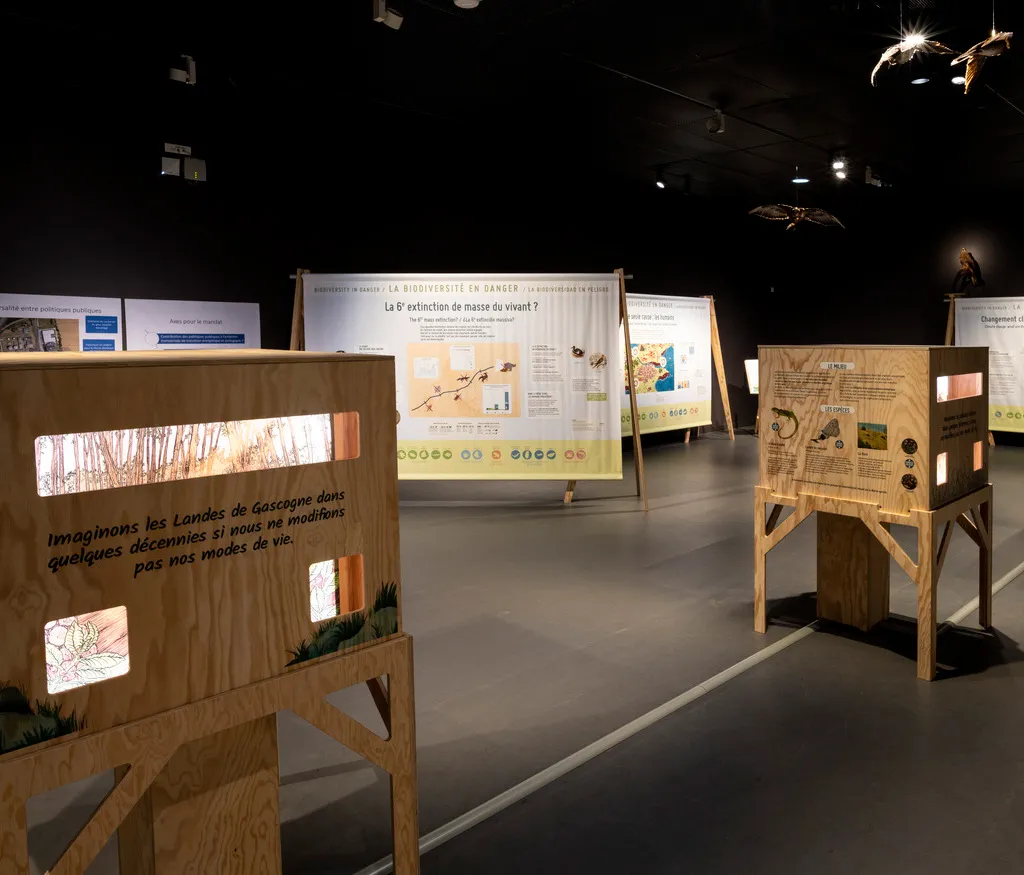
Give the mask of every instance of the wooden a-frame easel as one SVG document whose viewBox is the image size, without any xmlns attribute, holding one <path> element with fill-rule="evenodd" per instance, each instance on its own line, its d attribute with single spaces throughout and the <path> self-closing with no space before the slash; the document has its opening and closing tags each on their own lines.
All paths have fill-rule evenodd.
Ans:
<svg viewBox="0 0 1024 875">
<path fill-rule="evenodd" d="M 955 308 L 957 299 L 965 297 L 965 293 L 950 293 L 945 296 L 945 299 L 948 303 L 948 310 L 944 346 L 954 346 L 955 332 Z M 990 447 L 995 447 L 995 443 L 993 434 L 991 430 L 988 431 L 988 442 Z"/>
</svg>

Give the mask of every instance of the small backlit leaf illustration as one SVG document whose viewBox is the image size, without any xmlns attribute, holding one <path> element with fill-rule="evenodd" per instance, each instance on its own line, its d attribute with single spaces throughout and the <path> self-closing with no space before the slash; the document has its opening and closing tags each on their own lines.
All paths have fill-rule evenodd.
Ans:
<svg viewBox="0 0 1024 875">
<path fill-rule="evenodd" d="M 84 649 L 87 649 L 96 644 L 99 638 L 99 631 L 95 623 L 89 621 L 86 625 L 86 640 Z"/>
<path fill-rule="evenodd" d="M 125 658 L 119 654 L 113 653 L 103 653 L 84 657 L 79 661 L 76 668 L 79 675 L 83 680 L 92 681 L 102 680 L 113 676 L 115 670 L 123 665 Z"/>
<path fill-rule="evenodd" d="M 55 668 L 59 668 L 62 661 L 61 654 L 58 648 L 47 642 L 45 646 L 46 654 L 46 664 Z"/>
<path fill-rule="evenodd" d="M 69 635 L 72 651 L 79 653 L 85 649 L 86 631 L 76 620 L 70 628 Z"/>
</svg>

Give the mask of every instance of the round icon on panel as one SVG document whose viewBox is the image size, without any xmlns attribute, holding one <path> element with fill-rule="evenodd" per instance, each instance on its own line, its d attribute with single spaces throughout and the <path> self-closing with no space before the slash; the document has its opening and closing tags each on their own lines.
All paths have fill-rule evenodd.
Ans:
<svg viewBox="0 0 1024 875">
<path fill-rule="evenodd" d="M 437 449 L 431 451 L 430 455 L 432 459 L 437 460 L 441 458 L 441 451 Z"/>
<path fill-rule="evenodd" d="M 909 469 L 910 469 L 914 468 L 915 464 L 914 460 L 912 459 L 906 459 L 905 462 L 905 466 Z"/>
<path fill-rule="evenodd" d="M 473 449 L 473 458 L 477 460 L 482 459 L 483 454 L 480 449 Z"/>
<path fill-rule="evenodd" d="M 549 449 L 546 454 L 547 458 L 552 460 L 556 458 L 557 454 L 554 449 Z"/>
<path fill-rule="evenodd" d="M 912 474 L 904 474 L 901 480 L 902 485 L 908 490 L 914 490 L 918 484 L 917 478 Z"/>
<path fill-rule="evenodd" d="M 397 451 L 397 456 L 399 460 L 405 460 L 407 455 L 405 449 L 401 449 Z"/>
<path fill-rule="evenodd" d="M 835 447 L 838 449 L 842 449 L 845 443 L 841 440 L 836 440 L 835 443 Z"/>
<path fill-rule="evenodd" d="M 453 455 L 452 451 L 449 449 L 445 449 L 442 454 L 443 457 L 446 461 L 452 459 Z"/>
<path fill-rule="evenodd" d="M 494 449 L 496 450 L 492 450 L 491 456 L 493 460 L 500 460 L 502 455 L 500 450 Z"/>
<path fill-rule="evenodd" d="M 573 450 L 569 449 L 564 452 L 565 459 L 569 460 L 573 460 L 576 454 Z"/>
<path fill-rule="evenodd" d="M 510 455 L 513 460 L 518 460 L 521 454 L 518 449 L 513 449 L 510 454 Z"/>
<path fill-rule="evenodd" d="M 530 450 L 527 450 L 523 451 L 523 458 L 526 460 L 530 460 L 532 457 L 532 453 Z"/>
<path fill-rule="evenodd" d="M 471 457 L 471 452 L 467 449 L 462 450 L 460 455 L 463 460 L 469 460 Z"/>
<path fill-rule="evenodd" d="M 917 442 L 912 439 L 908 438 L 903 440 L 901 445 L 903 452 L 909 455 L 917 452 L 918 446 Z"/>
<path fill-rule="evenodd" d="M 587 457 L 587 453 L 584 449 L 580 449 L 576 451 L 576 458 L 581 461 L 585 460 Z"/>
</svg>

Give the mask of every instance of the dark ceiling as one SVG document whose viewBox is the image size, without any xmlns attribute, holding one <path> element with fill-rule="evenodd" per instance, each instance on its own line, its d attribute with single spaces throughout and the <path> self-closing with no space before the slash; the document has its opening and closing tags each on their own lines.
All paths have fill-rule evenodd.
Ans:
<svg viewBox="0 0 1024 875">
<path fill-rule="evenodd" d="M 648 185 L 662 166 L 671 190 L 691 186 L 695 195 L 786 198 L 796 166 L 819 189 L 835 186 L 829 166 L 832 153 L 841 149 L 854 164 L 845 187 L 864 187 L 864 165 L 895 188 L 1024 188 L 1024 3 L 998 0 L 998 28 L 1019 31 L 1022 45 L 988 64 L 968 97 L 950 81 L 949 57 L 883 71 L 874 89 L 867 78 L 879 55 L 899 35 L 900 3 L 889 0 L 482 0 L 475 10 L 456 9 L 453 0 L 390 0 L 405 21 L 398 31 L 372 21 L 371 0 L 341 0 L 328 6 L 278 7 L 219 17 L 203 7 L 195 17 L 146 11 L 106 18 L 91 8 L 74 16 L 25 6 L 0 17 L 0 47 L 24 103 L 45 103 L 51 135 L 63 126 L 112 147 L 95 118 L 123 132 L 140 125 L 155 139 L 188 138 L 216 160 L 262 176 L 291 177 L 298 186 L 320 175 L 457 174 L 462 167 L 494 174 L 563 173 Z M 904 20 L 961 51 L 988 35 L 993 14 L 989 0 L 904 0 Z M 195 89 L 166 82 L 167 59 L 182 51 L 195 55 L 200 83 Z M 715 106 L 725 113 L 725 132 L 711 135 L 705 125 Z M 926 85 L 909 84 L 921 74 L 931 76 Z"/>
</svg>

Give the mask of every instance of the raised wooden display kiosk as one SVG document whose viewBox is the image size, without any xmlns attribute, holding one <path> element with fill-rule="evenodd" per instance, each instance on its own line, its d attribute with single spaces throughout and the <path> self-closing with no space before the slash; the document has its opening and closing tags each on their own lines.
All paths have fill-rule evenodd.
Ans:
<svg viewBox="0 0 1024 875">
<path fill-rule="evenodd" d="M 918 598 L 917 676 L 930 681 L 936 674 L 936 587 L 955 523 L 963 529 L 979 547 L 979 616 L 982 627 L 991 626 L 992 570 L 992 488 L 988 481 L 988 350 L 984 348 L 847 346 L 843 347 L 759 347 L 760 481 L 755 490 L 754 536 L 755 558 L 755 630 L 766 632 L 766 554 L 812 513 L 817 512 L 817 616 L 866 630 L 889 615 L 889 556 L 916 582 Z M 912 559 L 889 533 L 893 523 L 917 528 L 917 557 Z M 795 510 L 779 523 L 785 505 Z"/>
<path fill-rule="evenodd" d="M 391 774 L 395 872 L 419 872 L 412 645 L 401 624 L 394 365 L 389 357 L 255 351 L 224 353 L 15 354 L 0 356 L 0 463 L 0 605 L 4 614 L 0 644 L 0 697 L 0 875 L 29 875 L 25 804 L 32 795 L 115 768 L 117 784 L 49 871 L 57 875 L 81 874 L 117 829 L 122 875 L 281 873 L 276 712 L 288 709 Z M 327 694 L 365 681 L 382 715 L 384 738 L 328 704 Z"/>
</svg>

